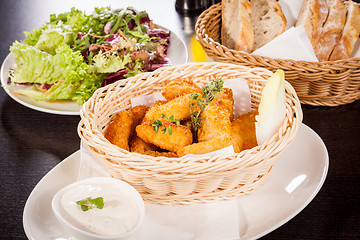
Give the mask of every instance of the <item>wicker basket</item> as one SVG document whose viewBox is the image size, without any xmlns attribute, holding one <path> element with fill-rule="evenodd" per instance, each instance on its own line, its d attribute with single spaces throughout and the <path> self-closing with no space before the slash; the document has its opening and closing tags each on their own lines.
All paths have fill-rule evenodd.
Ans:
<svg viewBox="0 0 360 240">
<path fill-rule="evenodd" d="M 224 199 L 230 199 L 250 192 L 262 185 L 272 168 L 275 159 L 288 145 L 293 139 L 302 119 L 301 105 L 295 91 L 289 83 L 285 83 L 286 95 L 286 119 L 276 135 L 264 144 L 235 154 L 210 156 L 185 156 L 181 158 L 154 157 L 126 151 L 110 143 L 104 136 L 104 132 L 116 113 L 130 107 L 130 99 L 138 95 L 144 95 L 159 91 L 169 82 L 175 79 L 184 78 L 191 79 L 196 83 L 208 83 L 217 76 L 224 80 L 241 77 L 247 80 L 250 88 L 252 100 L 252 108 L 257 108 L 259 103 L 262 89 L 268 77 L 272 75 L 270 71 L 260 68 L 251 68 L 234 64 L 220 63 L 190 63 L 178 66 L 161 68 L 151 73 L 141 74 L 123 81 L 120 81 L 97 90 L 88 102 L 84 104 L 80 112 L 81 120 L 78 126 L 78 133 L 83 142 L 88 145 L 93 156 L 101 162 L 109 171 L 113 177 L 126 181 L 138 190 L 146 202 L 161 204 L 187 204 L 201 202 L 209 202 Z"/>
<path fill-rule="evenodd" d="M 356 100 L 360 99 L 360 58 L 353 58 L 346 60 L 319 62 L 314 62 L 274 59 L 246 53 L 246 52 L 231 50 L 221 44 L 221 3 L 218 3 L 203 12 L 199 17 L 195 26 L 196 34 L 198 40 L 209 57 L 219 62 L 228 62 L 253 67 L 262 67 L 268 69 L 273 72 L 278 69 L 283 69 L 286 74 L 286 80 L 290 82 L 295 89 L 300 99 L 301 103 L 312 105 L 335 106 L 350 103 Z"/>
</svg>

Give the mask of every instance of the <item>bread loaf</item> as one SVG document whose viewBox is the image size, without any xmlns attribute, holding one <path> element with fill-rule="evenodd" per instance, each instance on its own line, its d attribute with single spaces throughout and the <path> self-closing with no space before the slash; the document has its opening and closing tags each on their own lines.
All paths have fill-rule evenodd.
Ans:
<svg viewBox="0 0 360 240">
<path fill-rule="evenodd" d="M 251 26 L 251 8 L 250 4 L 248 0 L 222 0 L 222 21 L 221 36 L 222 44 L 230 49 L 234 49 L 240 51 L 251 52 L 253 49 L 253 30 Z"/>
<path fill-rule="evenodd" d="M 252 13 L 251 16 L 251 24 L 253 28 L 254 32 L 254 50 L 259 48 L 266 44 L 285 31 L 286 27 L 286 19 L 279 4 L 276 0 L 251 0 Z"/>
<path fill-rule="evenodd" d="M 355 43 L 359 37 L 360 29 L 360 8 L 358 4 L 351 1 L 345 2 L 345 4 L 347 9 L 347 13 L 346 22 L 340 39 L 338 43 L 335 47 L 330 56 L 329 60 L 332 61 L 343 59 L 348 59 L 352 53 Z"/>
<path fill-rule="evenodd" d="M 304 0 L 301 7 L 297 20 L 296 19 L 295 27 L 301 26 L 303 25 L 309 38 L 312 45 L 314 45 L 314 32 L 319 28 L 320 22 L 319 17 L 320 19 L 319 12 L 319 1 L 317 0 Z"/>
<path fill-rule="evenodd" d="M 243 51 L 250 53 L 260 47 L 269 42 L 274 38 L 286 30 L 286 19 L 282 11 L 281 7 L 276 0 L 251 0 L 251 4 L 248 0 L 222 0 L 222 17 L 221 40 L 223 45 L 231 49 Z"/>
<path fill-rule="evenodd" d="M 338 44 L 341 37 L 341 33 L 344 27 L 346 18 L 346 8 L 344 4 L 341 0 L 332 0 L 331 3 L 327 19 L 326 20 L 317 39 L 315 39 L 314 47 L 314 51 L 319 61 L 327 61 L 329 58 L 331 53 L 336 45 Z"/>
<path fill-rule="evenodd" d="M 330 8 L 331 4 L 332 6 L 333 0 L 313 0 L 316 1 L 315 6 L 314 12 L 315 16 L 317 13 L 317 26 L 318 27 L 314 28 L 313 37 L 313 41 L 312 39 L 313 44 L 318 41 L 322 33 L 323 27 L 329 15 Z M 311 16 L 314 17 L 314 15 Z"/>
</svg>

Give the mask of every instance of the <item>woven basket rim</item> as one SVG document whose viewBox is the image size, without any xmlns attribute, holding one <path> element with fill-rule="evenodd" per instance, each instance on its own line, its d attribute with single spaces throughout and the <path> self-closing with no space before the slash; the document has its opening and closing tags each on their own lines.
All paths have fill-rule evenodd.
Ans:
<svg viewBox="0 0 360 240">
<path fill-rule="evenodd" d="M 265 68 L 253 68 L 230 63 L 225 63 L 207 62 L 205 63 L 189 63 L 176 66 L 166 67 L 158 69 L 153 72 L 143 73 L 131 78 L 126 79 L 125 83 L 119 81 L 99 89 L 93 95 L 83 106 L 80 112 L 81 119 L 78 126 L 78 132 L 81 139 L 85 140 L 81 132 L 84 124 L 84 115 L 90 105 L 94 105 L 95 98 L 103 92 L 121 85 L 124 84 L 130 87 L 134 85 L 138 80 L 153 76 L 157 76 L 161 77 L 164 72 L 176 71 L 182 68 L 191 67 L 213 67 L 219 69 L 223 67 L 231 67 L 238 69 L 245 69 L 251 72 L 248 73 L 254 74 L 253 71 L 260 70 L 269 76 L 273 73 Z M 230 165 L 235 166 L 238 161 L 242 161 L 249 155 L 254 158 L 255 156 L 262 155 L 266 158 L 272 154 L 276 154 L 273 148 L 267 148 L 267 144 L 262 145 L 246 150 L 239 153 L 235 153 L 226 155 L 220 155 L 208 156 L 198 155 L 192 156 L 192 160 L 203 160 L 209 170 L 214 167 L 219 167 L 224 168 Z M 191 166 L 193 162 L 181 162 L 182 158 L 155 157 L 146 155 L 147 164 L 141 164 L 139 163 L 136 169 L 134 164 L 130 165 L 136 170 L 145 171 L 165 172 L 162 170 L 157 170 L 159 160 L 169 160 L 165 162 L 161 161 L 163 169 L 170 168 L 186 168 Z M 112 150 L 116 149 L 114 157 L 133 157 L 135 160 L 140 162 L 141 158 L 145 158 L 143 154 L 136 153 L 124 150 L 111 144 L 104 136 L 98 128 L 92 128 L 90 133 L 100 141 L 107 144 Z M 296 114 L 295 124 L 294 128 L 298 128 L 302 120 L 302 116 L 301 105 L 295 91 L 289 82 L 285 82 L 285 87 L 287 94 L 287 98 L 291 95 L 294 99 L 296 106 L 289 106 L 287 101 L 287 109 L 294 111 Z M 275 139 L 281 139 L 285 138 L 278 133 L 265 143 L 269 143 Z M 95 125 L 93 119 L 87 119 L 94 125 Z M 235 73 L 237 71 L 227 70 L 227 71 Z M 234 161 L 227 161 L 229 157 Z M 112 156 L 112 154 L 107 153 L 107 156 Z M 216 160 L 221 157 L 221 161 Z M 267 81 L 263 78 L 263 82 Z M 125 165 L 128 163 L 121 163 Z"/>
</svg>

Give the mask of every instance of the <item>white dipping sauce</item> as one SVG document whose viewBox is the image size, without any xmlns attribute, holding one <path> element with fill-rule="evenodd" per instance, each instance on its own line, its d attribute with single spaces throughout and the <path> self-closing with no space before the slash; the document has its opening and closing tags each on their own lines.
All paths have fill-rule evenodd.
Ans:
<svg viewBox="0 0 360 240">
<path fill-rule="evenodd" d="M 64 218 L 78 228 L 91 233 L 104 236 L 114 236 L 123 234 L 133 229 L 139 221 L 140 215 L 140 211 L 136 199 L 123 189 L 112 183 L 91 183 L 79 185 L 67 190 L 60 198 L 60 210 Z M 80 206 L 75 203 L 78 201 L 90 197 L 94 199 L 98 197 L 103 197 L 104 206 L 102 210 L 95 207 L 86 211 L 83 211 Z"/>
</svg>

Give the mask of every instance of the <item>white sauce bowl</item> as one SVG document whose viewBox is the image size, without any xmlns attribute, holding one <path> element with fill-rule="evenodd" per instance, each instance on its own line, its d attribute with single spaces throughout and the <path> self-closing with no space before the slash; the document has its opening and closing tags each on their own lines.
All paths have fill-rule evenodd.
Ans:
<svg viewBox="0 0 360 240">
<path fill-rule="evenodd" d="M 73 183 L 63 188 L 54 195 L 52 202 L 52 209 L 56 217 L 66 232 L 77 239 L 92 240 L 120 240 L 129 239 L 139 228 L 145 216 L 145 209 L 144 202 L 140 194 L 132 186 L 125 182 L 120 180 L 108 177 L 96 177 L 82 180 Z M 82 211 L 80 206 L 75 202 L 88 197 L 94 198 L 99 197 L 103 197 L 104 205 L 103 209 L 94 208 L 87 211 Z"/>
</svg>

